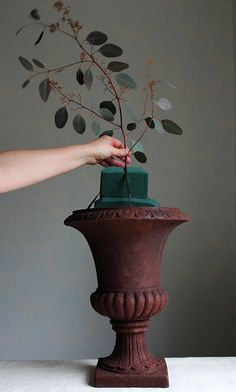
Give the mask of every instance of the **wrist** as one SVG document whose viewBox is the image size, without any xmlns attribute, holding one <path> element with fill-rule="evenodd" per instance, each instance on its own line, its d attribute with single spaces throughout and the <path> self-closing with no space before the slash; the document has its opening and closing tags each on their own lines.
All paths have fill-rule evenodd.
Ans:
<svg viewBox="0 0 236 392">
<path fill-rule="evenodd" d="M 93 155 L 91 151 L 91 149 L 89 143 L 85 143 L 87 144 L 75 145 L 70 146 L 72 154 L 72 158 L 75 163 L 76 167 L 78 167 L 87 164 L 92 164 L 94 159 L 93 160 Z"/>
</svg>

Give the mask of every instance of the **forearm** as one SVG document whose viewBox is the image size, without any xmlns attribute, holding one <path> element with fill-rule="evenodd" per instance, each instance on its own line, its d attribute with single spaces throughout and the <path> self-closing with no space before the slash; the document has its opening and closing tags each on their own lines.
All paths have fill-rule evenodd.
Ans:
<svg viewBox="0 0 236 392">
<path fill-rule="evenodd" d="M 69 171 L 77 168 L 85 164 L 93 165 L 99 163 L 105 166 L 109 166 L 114 165 L 123 167 L 125 164 L 130 164 L 130 157 L 129 150 L 117 139 L 106 136 L 102 137 L 88 143 L 80 145 L 75 145 L 57 148 L 30 150 L 16 150 L 1 152 L 0 155 L 0 193 L 6 192 L 28 186 Z"/>
<path fill-rule="evenodd" d="M 70 146 L 38 150 L 25 150 L 7 151 L 0 153 L 0 193 L 6 192 L 34 184 L 52 177 L 69 171 L 77 168 L 86 163 L 87 163 L 86 151 L 86 146 L 76 145 Z"/>
</svg>

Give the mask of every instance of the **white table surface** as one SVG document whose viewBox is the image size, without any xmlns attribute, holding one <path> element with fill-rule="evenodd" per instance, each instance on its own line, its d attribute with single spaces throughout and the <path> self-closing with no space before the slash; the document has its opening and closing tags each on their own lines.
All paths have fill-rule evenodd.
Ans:
<svg viewBox="0 0 236 392">
<path fill-rule="evenodd" d="M 132 392 L 151 391 L 157 390 L 157 388 L 95 388 L 90 385 L 93 375 L 95 365 L 97 361 L 92 359 L 88 360 L 76 360 L 64 361 L 58 360 L 36 361 L 0 361 L 0 392 L 68 392 L 103 391 L 110 392 L 116 390 L 128 391 Z M 236 392 L 236 357 L 191 357 L 187 358 L 166 358 L 169 371 L 170 387 L 166 389 L 159 389 L 160 391 L 177 392 Z"/>
</svg>

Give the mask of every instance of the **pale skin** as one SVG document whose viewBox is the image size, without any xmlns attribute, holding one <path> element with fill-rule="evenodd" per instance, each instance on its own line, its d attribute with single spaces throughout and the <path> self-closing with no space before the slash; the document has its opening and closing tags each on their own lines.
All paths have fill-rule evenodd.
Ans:
<svg viewBox="0 0 236 392">
<path fill-rule="evenodd" d="M 56 148 L 29 150 L 18 150 L 4 151 L 0 153 L 0 193 L 8 192 L 31 185 L 78 168 L 86 164 L 91 165 L 100 164 L 106 167 L 112 166 L 125 167 L 125 160 L 128 165 L 131 161 L 129 149 L 125 148 L 122 142 L 114 137 L 104 136 L 86 144 L 68 146 Z"/>
</svg>

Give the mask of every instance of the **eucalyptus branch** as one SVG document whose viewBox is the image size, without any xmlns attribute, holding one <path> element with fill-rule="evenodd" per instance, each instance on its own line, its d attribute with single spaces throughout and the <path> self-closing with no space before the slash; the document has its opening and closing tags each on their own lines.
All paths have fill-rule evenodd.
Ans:
<svg viewBox="0 0 236 392">
<path fill-rule="evenodd" d="M 64 30 L 59 29 L 57 30 L 73 38 L 77 43 L 82 50 L 91 58 L 93 62 L 100 70 L 106 77 L 111 85 L 116 97 L 119 109 L 120 117 L 120 128 L 122 132 L 124 143 L 125 148 L 126 146 L 126 139 L 123 128 L 122 117 L 122 112 L 120 103 L 120 99 L 115 88 L 113 83 L 110 77 L 100 64 L 96 61 L 94 56 L 89 53 L 83 46 L 80 42 L 77 37 L 72 36 L 71 34 L 64 31 Z"/>
<path fill-rule="evenodd" d="M 55 1 L 53 7 L 62 14 L 54 23 L 48 24 L 42 22 L 37 9 L 33 9 L 30 14 L 34 21 L 23 26 L 17 31 L 16 36 L 25 28 L 32 25 L 44 27 L 33 45 L 38 45 L 44 36 L 45 29 L 52 33 L 59 33 L 73 40 L 80 47 L 79 56 L 79 60 L 64 65 L 51 68 L 45 67 L 38 59 L 32 59 L 32 62 L 20 55 L 18 58 L 24 68 L 31 72 L 28 79 L 23 82 L 22 88 L 24 88 L 29 84 L 31 79 L 41 75 L 46 75 L 46 78 L 39 83 L 39 92 L 41 99 L 45 102 L 47 101 L 51 90 L 54 89 L 65 103 L 63 107 L 59 108 L 55 114 L 55 125 L 59 128 L 64 127 L 68 120 L 68 112 L 66 106 L 70 102 L 76 105 L 75 109 L 83 109 L 95 116 L 105 121 L 121 131 L 124 146 L 127 147 L 127 138 L 132 130 L 133 133 L 139 124 L 146 123 L 143 131 L 130 149 L 131 152 L 136 147 L 134 155 L 137 160 L 142 163 L 146 163 L 146 157 L 141 144 L 137 149 L 137 144 L 143 137 L 149 128 L 154 129 L 160 132 L 164 130 L 172 134 L 181 135 L 183 131 L 177 124 L 170 120 L 159 120 L 155 113 L 157 106 L 163 110 L 167 110 L 171 108 L 171 103 L 165 98 L 160 98 L 155 101 L 155 87 L 161 80 L 152 80 L 146 68 L 142 74 L 146 81 L 145 96 L 143 100 L 143 112 L 140 117 L 136 115 L 134 119 L 131 112 L 130 114 L 131 120 L 127 125 L 127 132 L 123 123 L 123 114 L 124 108 L 121 102 L 127 100 L 123 97 L 128 90 L 138 87 L 130 75 L 121 72 L 130 66 L 122 61 L 112 61 L 108 64 L 98 57 L 97 59 L 97 53 L 109 58 L 121 56 L 123 50 L 118 46 L 111 43 L 107 42 L 108 38 L 105 33 L 98 31 L 91 31 L 84 40 L 79 34 L 82 27 L 79 21 L 72 18 L 70 14 L 70 6 L 65 6 L 63 1 Z M 102 101 L 97 112 L 91 103 L 89 106 L 82 104 L 80 94 L 70 93 L 66 94 L 56 81 L 50 80 L 50 75 L 58 71 L 62 71 L 83 63 L 89 64 L 86 70 L 79 68 L 76 74 L 76 78 L 79 85 L 85 85 L 89 91 L 95 76 L 104 87 L 104 92 L 110 95 L 110 99 Z M 73 120 L 73 126 L 76 132 L 83 133 L 86 127 L 86 120 L 78 113 Z M 92 126 L 94 133 L 99 134 L 101 130 L 100 124 L 95 122 L 94 129 Z M 127 160 L 125 160 L 125 169 L 124 174 L 127 182 Z M 170 82 L 164 82 L 170 87 L 175 88 Z M 34 65 L 42 69 L 35 72 Z M 94 74 L 90 69 L 94 66 L 95 70 Z M 150 58 L 148 64 L 153 63 Z M 117 121 L 114 119 L 117 112 Z"/>
<path fill-rule="evenodd" d="M 122 133 L 124 144 L 125 148 L 126 146 L 126 139 L 125 134 L 123 128 L 122 115 L 122 111 L 119 97 L 115 87 L 109 75 L 103 67 L 96 61 L 94 56 L 89 54 L 89 52 L 85 49 L 84 48 L 79 41 L 77 37 L 76 40 L 76 41 L 82 50 L 84 50 L 84 52 L 90 56 L 94 63 L 106 77 L 108 80 L 115 94 L 115 98 L 116 97 L 119 109 L 120 117 L 120 128 Z"/>
<path fill-rule="evenodd" d="M 30 76 L 30 80 L 31 79 L 40 75 L 47 74 L 49 75 L 49 73 L 54 72 L 61 70 L 63 70 L 76 65 L 81 64 L 79 63 L 90 62 L 91 64 L 91 60 L 82 60 L 68 64 L 64 66 L 52 68 L 45 68 L 45 70 L 43 71 L 36 72 Z"/>
<path fill-rule="evenodd" d="M 153 106 L 154 93 L 153 89 L 154 85 L 153 83 L 148 81 L 148 84 L 149 90 L 147 88 L 147 93 L 145 97 L 144 106 L 144 110 L 142 115 L 139 121 L 136 122 L 139 123 L 142 121 L 144 121 L 144 117 L 146 112 L 146 107 L 149 94 L 149 91 L 150 91 L 151 109 L 151 118 L 153 118 L 154 114 L 154 104 Z M 147 131 L 149 127 L 147 124 L 144 130 L 141 134 L 139 138 L 138 138 L 130 149 L 129 151 L 131 152 L 140 140 L 143 138 Z"/>
<path fill-rule="evenodd" d="M 133 145 L 129 150 L 129 152 L 131 152 L 139 141 L 141 140 L 147 131 L 148 129 L 148 125 L 147 125 L 142 133 L 138 139 L 137 139 Z"/>
<path fill-rule="evenodd" d="M 120 116 L 120 128 L 122 133 L 124 144 L 125 148 L 126 146 L 126 139 L 125 134 L 123 129 L 122 116 L 122 111 L 119 97 L 115 87 L 109 75 L 106 71 L 96 60 L 94 56 L 88 52 L 80 42 L 76 36 L 71 34 L 60 28 L 58 28 L 58 31 L 66 35 L 75 40 L 81 49 L 82 50 L 90 57 L 92 61 L 100 70 L 106 77 L 112 88 L 114 92 L 118 104 Z"/>
<path fill-rule="evenodd" d="M 115 96 L 117 100 L 119 110 L 120 118 L 120 128 L 122 133 L 125 149 L 126 147 L 126 139 L 123 127 L 122 112 L 121 106 L 120 99 L 112 81 L 110 77 L 104 69 L 95 61 L 94 62 L 101 71 L 102 71 L 109 81 L 112 87 L 115 94 Z"/>
</svg>

